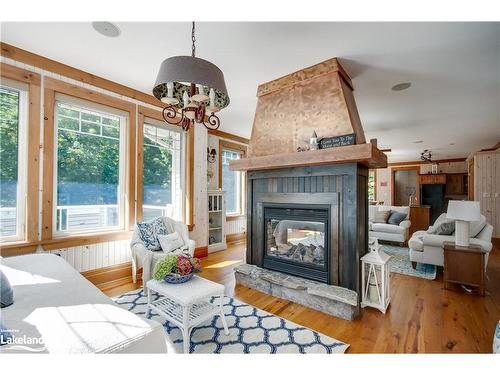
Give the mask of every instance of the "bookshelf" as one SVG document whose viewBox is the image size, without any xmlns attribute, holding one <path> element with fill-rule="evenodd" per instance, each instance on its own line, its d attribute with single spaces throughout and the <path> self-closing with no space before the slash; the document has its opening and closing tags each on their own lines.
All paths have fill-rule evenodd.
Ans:
<svg viewBox="0 0 500 375">
<path fill-rule="evenodd" d="M 208 252 L 210 253 L 226 249 L 227 247 L 226 243 L 225 228 L 226 215 L 225 210 L 225 193 L 218 190 L 208 190 L 208 197 Z"/>
</svg>

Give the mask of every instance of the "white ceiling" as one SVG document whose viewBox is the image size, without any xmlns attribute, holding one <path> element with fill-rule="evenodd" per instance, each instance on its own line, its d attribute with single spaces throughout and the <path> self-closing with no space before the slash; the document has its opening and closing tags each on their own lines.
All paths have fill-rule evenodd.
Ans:
<svg viewBox="0 0 500 375">
<path fill-rule="evenodd" d="M 500 140 L 500 23 L 219 23 L 197 23 L 197 55 L 218 65 L 224 73 L 231 101 L 230 106 L 220 113 L 222 130 L 249 138 L 255 110 L 257 85 L 332 57 L 338 57 L 353 79 L 356 100 L 367 139 L 378 138 L 379 148 L 390 148 L 389 161 L 418 160 L 422 149 L 432 149 L 435 159 L 463 157 L 474 151 L 491 146 Z M 95 32 L 90 23 L 1 23 L 1 36 L 2 41 L 151 94 L 159 65 L 164 58 L 176 55 L 190 54 L 190 23 L 171 23 L 115 22 L 122 32 L 119 38 L 107 38 Z M 391 86 L 401 82 L 412 82 L 412 88 L 401 92 L 391 92 Z"/>
</svg>

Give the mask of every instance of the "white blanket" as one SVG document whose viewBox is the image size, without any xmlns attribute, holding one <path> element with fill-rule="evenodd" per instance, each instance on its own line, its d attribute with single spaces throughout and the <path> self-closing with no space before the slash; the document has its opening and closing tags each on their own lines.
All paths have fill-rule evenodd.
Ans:
<svg viewBox="0 0 500 375">
<path fill-rule="evenodd" d="M 156 322 L 142 318 L 120 307 L 76 271 L 61 257 L 51 254 L 32 254 L 1 259 L 1 268 L 9 280 L 14 290 L 14 304 L 1 310 L 1 317 L 6 328 L 12 331 L 12 336 L 20 341 L 0 347 L 0 352 L 5 353 L 21 352 L 72 353 L 107 353 L 111 352 L 130 353 L 167 353 L 167 340 L 163 327 Z"/>
</svg>

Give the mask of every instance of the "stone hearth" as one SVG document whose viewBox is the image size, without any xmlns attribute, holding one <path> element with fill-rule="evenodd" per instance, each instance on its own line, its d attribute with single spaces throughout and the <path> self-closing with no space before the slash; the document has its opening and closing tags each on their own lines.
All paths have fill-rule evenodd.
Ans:
<svg viewBox="0 0 500 375">
<path fill-rule="evenodd" d="M 235 278 L 238 283 L 247 287 L 255 289 L 267 294 L 282 298 L 346 320 L 353 320 L 359 314 L 358 297 L 357 293 L 353 290 L 293 276 L 247 264 L 243 264 L 235 268 Z"/>
</svg>

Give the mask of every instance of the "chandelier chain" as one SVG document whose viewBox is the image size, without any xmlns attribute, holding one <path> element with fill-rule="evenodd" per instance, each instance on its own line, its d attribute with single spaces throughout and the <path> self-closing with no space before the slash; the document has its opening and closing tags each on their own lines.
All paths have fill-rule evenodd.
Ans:
<svg viewBox="0 0 500 375">
<path fill-rule="evenodd" d="M 195 47 L 196 38 L 195 35 L 195 23 L 193 20 L 192 25 L 192 57 L 195 57 L 196 48 Z"/>
</svg>

